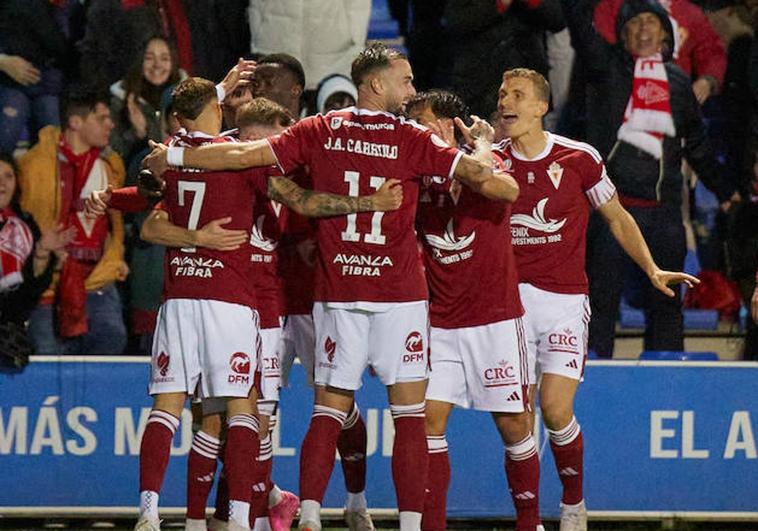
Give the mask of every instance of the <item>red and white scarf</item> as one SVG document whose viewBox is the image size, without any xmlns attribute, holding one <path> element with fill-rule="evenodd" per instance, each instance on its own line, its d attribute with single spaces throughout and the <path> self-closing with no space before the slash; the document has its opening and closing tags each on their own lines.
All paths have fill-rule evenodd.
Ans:
<svg viewBox="0 0 758 531">
<path fill-rule="evenodd" d="M 101 171 L 93 172 L 101 153 L 101 149 L 93 148 L 79 155 L 75 154 L 61 135 L 59 146 L 59 167 L 62 196 L 61 221 L 65 226 L 72 226 L 76 228 L 76 235 L 74 241 L 68 246 L 67 250 L 72 258 L 94 264 L 101 258 L 109 231 L 109 222 L 107 216 L 100 216 L 96 218 L 88 218 L 84 212 L 84 199 L 94 189 L 103 189 L 107 185 L 106 176 Z"/>
<path fill-rule="evenodd" d="M 662 158 L 662 144 L 664 135 L 672 137 L 677 136 L 673 120 L 670 101 L 670 89 L 665 67 L 660 54 L 645 58 L 637 58 L 635 64 L 632 91 L 624 116 L 624 122 L 618 130 L 618 139 L 626 142 L 648 153 L 657 159 Z"/>
<path fill-rule="evenodd" d="M 23 281 L 22 273 L 25 262 L 33 250 L 34 243 L 33 234 L 25 222 L 21 220 L 11 208 L 0 209 L 0 292 L 9 290 L 15 287 Z"/>
</svg>

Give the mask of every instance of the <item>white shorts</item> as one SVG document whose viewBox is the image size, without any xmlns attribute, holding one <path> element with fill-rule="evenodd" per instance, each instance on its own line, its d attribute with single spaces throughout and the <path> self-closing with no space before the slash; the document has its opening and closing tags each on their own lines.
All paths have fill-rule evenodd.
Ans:
<svg viewBox="0 0 758 531">
<path fill-rule="evenodd" d="M 314 383 L 314 361 L 315 335 L 313 319 L 310 314 L 288 315 L 283 326 L 282 339 L 281 380 L 281 386 L 288 386 L 288 379 L 295 357 L 299 358 L 304 370 L 308 385 L 312 387 Z"/>
<path fill-rule="evenodd" d="M 529 379 L 530 383 L 537 383 L 537 374 L 550 373 L 582 381 L 587 354 L 588 328 L 590 317 L 590 306 L 588 296 L 583 294 L 563 294 L 546 291 L 522 282 L 519 286 L 520 297 L 526 312 L 524 322 L 527 333 Z"/>
<path fill-rule="evenodd" d="M 197 390 L 200 398 L 223 397 L 247 397 L 254 382 L 259 352 L 258 315 L 255 310 L 246 306 L 213 300 L 181 299 L 169 299 L 160 306 L 153 342 L 149 391 L 150 395 L 178 392 L 193 393 Z"/>
<path fill-rule="evenodd" d="M 430 335 L 431 353 L 431 371 L 426 396 L 426 400 L 436 400 L 482 411 L 519 413 L 525 411 L 528 405 L 527 354 L 524 326 L 520 318 L 473 327 L 449 329 L 432 327 Z"/>
<path fill-rule="evenodd" d="M 428 376 L 428 302 L 421 301 L 412 303 L 402 303 L 386 311 L 378 312 L 327 307 L 328 303 L 314 302 L 313 316 L 316 336 L 315 361 L 315 383 L 348 390 L 356 390 L 361 387 L 363 371 L 370 364 L 384 385 L 425 380 Z"/>
<path fill-rule="evenodd" d="M 262 402 L 275 403 L 279 401 L 279 391 L 281 379 L 280 360 L 282 332 L 282 328 L 277 327 L 275 328 L 265 328 L 260 330 L 261 344 L 260 367 L 260 394 L 258 400 L 259 412 L 264 409 L 264 414 L 271 414 L 269 410 L 262 406 Z"/>
</svg>

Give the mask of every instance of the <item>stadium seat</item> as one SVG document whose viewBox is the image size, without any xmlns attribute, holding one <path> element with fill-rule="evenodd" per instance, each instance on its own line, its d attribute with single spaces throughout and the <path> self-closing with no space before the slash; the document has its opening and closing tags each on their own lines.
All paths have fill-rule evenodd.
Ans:
<svg viewBox="0 0 758 531">
<path fill-rule="evenodd" d="M 396 20 L 392 19 L 386 0 L 373 0 L 371 13 L 368 30 L 368 40 L 387 41 L 396 41 L 399 37 L 399 26 Z"/>
<path fill-rule="evenodd" d="M 719 318 L 718 311 L 714 310 L 700 309 L 683 309 L 683 322 L 685 330 L 714 330 L 718 329 Z M 628 329 L 639 329 L 645 327 L 645 316 L 643 311 L 623 304 L 620 308 L 620 315 L 619 319 L 621 328 Z"/>
<path fill-rule="evenodd" d="M 643 361 L 718 361 L 719 359 L 718 355 L 714 352 L 698 352 L 676 351 L 643 351 L 641 354 L 639 359 Z"/>
</svg>

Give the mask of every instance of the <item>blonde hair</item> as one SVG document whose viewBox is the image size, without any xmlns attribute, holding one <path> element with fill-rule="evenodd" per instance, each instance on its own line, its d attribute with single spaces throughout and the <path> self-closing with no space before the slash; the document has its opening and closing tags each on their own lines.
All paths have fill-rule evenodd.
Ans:
<svg viewBox="0 0 758 531">
<path fill-rule="evenodd" d="M 503 77 L 503 82 L 516 78 L 528 79 L 532 83 L 536 96 L 541 100 L 549 103 L 550 99 L 550 87 L 549 83 L 544 76 L 535 70 L 524 68 L 515 68 L 504 72 Z"/>
</svg>

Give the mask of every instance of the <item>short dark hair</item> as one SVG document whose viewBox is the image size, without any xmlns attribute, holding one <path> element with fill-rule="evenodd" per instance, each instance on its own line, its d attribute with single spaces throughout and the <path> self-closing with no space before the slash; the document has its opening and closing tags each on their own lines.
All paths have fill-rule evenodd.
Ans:
<svg viewBox="0 0 758 531">
<path fill-rule="evenodd" d="M 284 53 L 275 53 L 262 56 L 257 62 L 259 65 L 264 64 L 278 64 L 291 73 L 295 78 L 298 84 L 304 89 L 306 82 L 304 70 L 300 61 L 292 55 Z"/>
<path fill-rule="evenodd" d="M 106 93 L 85 87 L 77 86 L 72 86 L 61 96 L 60 103 L 60 116 L 61 128 L 64 130 L 68 128 L 68 122 L 70 117 L 75 115 L 85 119 L 90 113 L 94 112 L 99 103 L 109 107 L 109 98 Z"/>
<path fill-rule="evenodd" d="M 218 98 L 215 86 L 212 82 L 206 79 L 198 77 L 190 77 L 180 82 L 174 90 L 172 96 L 172 101 L 173 113 L 179 118 L 194 120 L 199 116 L 212 99 Z"/>
<path fill-rule="evenodd" d="M 452 119 L 458 117 L 465 120 L 469 117 L 469 109 L 463 100 L 457 95 L 449 91 L 438 89 L 432 89 L 428 91 L 418 93 L 410 99 L 406 105 L 406 113 L 410 114 L 411 110 L 417 107 L 428 105 L 436 116 Z"/>
<path fill-rule="evenodd" d="M 363 83 L 368 75 L 376 71 L 385 69 L 390 67 L 393 60 L 402 59 L 407 60 L 407 56 L 398 50 L 388 47 L 381 43 L 373 43 L 362 51 L 353 62 L 351 68 L 351 77 L 354 85 L 358 87 Z"/>
<path fill-rule="evenodd" d="M 292 124 L 294 121 L 287 109 L 277 103 L 265 98 L 260 97 L 244 104 L 238 109 L 236 117 L 237 127 L 240 128 L 256 125 L 273 126 L 281 126 L 286 127 Z"/>
<path fill-rule="evenodd" d="M 503 81 L 507 81 L 508 79 L 519 78 L 527 79 L 531 82 L 537 97 L 544 102 L 549 103 L 551 91 L 549 83 L 543 75 L 534 70 L 526 68 L 516 68 L 505 71 L 503 75 Z"/>
</svg>

